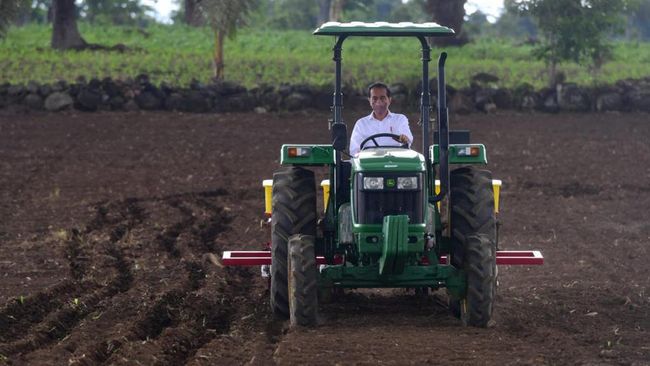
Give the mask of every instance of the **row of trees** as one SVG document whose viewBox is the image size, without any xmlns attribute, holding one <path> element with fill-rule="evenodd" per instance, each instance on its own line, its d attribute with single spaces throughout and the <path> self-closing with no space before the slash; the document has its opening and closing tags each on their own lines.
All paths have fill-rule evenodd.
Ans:
<svg viewBox="0 0 650 366">
<path fill-rule="evenodd" d="M 8 27 L 14 19 L 20 21 L 27 13 L 52 22 L 52 28 L 51 47 L 60 50 L 75 50 L 109 48 L 101 45 L 92 45 L 87 43 L 80 33 L 77 26 L 77 18 L 82 14 L 89 22 L 108 21 L 114 24 L 128 24 L 139 19 L 145 19 L 147 11 L 152 10 L 134 0 L 112 0 L 108 1 L 86 0 L 78 7 L 74 0 L 40 0 L 33 2 L 26 0 L 0 0 L 0 38 L 5 34 Z M 187 18 L 192 21 L 195 13 L 200 14 L 202 21 L 213 28 L 215 36 L 214 66 L 215 78 L 222 79 L 224 67 L 223 58 L 223 44 L 226 36 L 234 36 L 238 26 L 242 24 L 246 16 L 253 8 L 256 0 L 187 0 L 185 4 L 185 9 L 190 9 L 192 16 Z"/>
<path fill-rule="evenodd" d="M 120 25 L 130 25 L 145 26 L 151 23 L 155 22 L 154 13 L 154 9 L 138 0 L 85 0 L 82 2 L 76 2 L 76 14 L 77 18 L 93 24 L 102 23 Z M 3 0 L 0 3 L 10 3 L 17 7 L 16 13 L 13 18 L 16 24 L 21 25 L 32 22 L 47 23 L 51 23 L 53 19 L 53 0 L 21 0 L 17 1 Z"/>
<path fill-rule="evenodd" d="M 464 10 L 465 1 L 389 0 L 345 0 L 336 2 L 336 12 L 333 0 L 256 0 L 255 6 L 248 17 L 250 26 L 265 29 L 313 29 L 327 20 L 349 21 L 353 20 L 398 22 L 403 21 L 424 22 L 433 20 L 463 31 L 459 38 L 465 41 L 486 36 L 491 37 L 536 38 L 542 33 L 531 15 L 522 13 L 507 4 L 513 1 L 506 1 L 504 11 L 495 23 L 488 22 L 488 17 L 479 11 L 467 15 Z M 625 13 L 625 32 L 623 36 L 628 39 L 641 39 L 650 40 L 650 0 L 634 0 L 625 2 L 635 10 Z M 185 17 L 184 4 L 193 2 L 197 0 L 184 0 L 179 2 L 181 9 L 173 18 L 175 22 L 191 24 Z M 619 16 L 615 13 L 610 13 L 615 19 Z M 568 7 L 572 7 L 570 0 L 566 2 Z"/>
<path fill-rule="evenodd" d="M 215 38 L 214 59 L 215 78 L 224 78 L 223 45 L 227 37 L 234 37 L 237 29 L 248 21 L 257 26 L 288 28 L 313 28 L 326 21 L 343 21 L 353 19 L 369 21 L 379 20 L 398 21 L 433 21 L 453 28 L 458 35 L 453 38 L 437 38 L 433 41 L 439 46 L 458 45 L 468 41 L 467 32 L 463 32 L 463 24 L 467 21 L 471 32 L 480 32 L 486 28 L 487 19 L 479 13 L 466 17 L 464 7 L 467 0 L 322 0 L 179 0 L 180 10 L 175 16 L 175 20 L 191 25 L 209 25 L 214 31 Z M 565 60 L 587 64 L 595 71 L 612 56 L 608 37 L 625 29 L 625 18 L 646 20 L 644 11 L 650 13 L 650 0 L 505 0 L 505 12 L 500 21 L 516 21 L 520 29 L 522 25 L 541 35 L 532 55 L 546 61 L 549 66 L 551 82 L 555 81 L 557 65 Z M 0 37 L 12 21 L 30 16 L 52 21 L 53 27 L 51 46 L 56 49 L 82 49 L 99 45 L 88 45 L 78 31 L 76 19 L 80 17 L 90 22 L 109 22 L 115 24 L 130 24 L 147 21 L 151 9 L 143 5 L 137 0 L 84 0 L 78 5 L 72 0 L 0 0 Z"/>
<path fill-rule="evenodd" d="M 252 26 L 262 28 L 289 29 L 314 29 L 321 24 L 328 21 L 348 21 L 353 20 L 398 22 L 402 21 L 421 22 L 431 21 L 450 26 L 460 34 L 465 14 L 464 5 L 467 0 L 411 0 L 407 2 L 399 0 L 255 0 L 246 18 Z M 180 9 L 173 17 L 175 22 L 181 21 L 190 25 L 199 25 L 204 24 L 206 18 L 202 15 L 201 6 L 202 0 L 183 0 L 180 4 Z M 466 37 L 457 37 L 450 43 L 459 44 L 466 42 Z M 440 40 L 440 45 L 450 44 L 449 39 Z"/>
<path fill-rule="evenodd" d="M 247 18 L 250 27 L 266 29 L 313 29 L 324 22 L 330 20 L 348 21 L 352 20 L 373 21 L 378 20 L 394 22 L 405 21 L 421 22 L 433 20 L 463 31 L 459 39 L 465 41 L 469 38 L 508 36 L 518 38 L 529 36 L 534 38 L 541 32 L 530 15 L 522 14 L 513 7 L 507 5 L 516 2 L 507 0 L 505 10 L 495 23 L 488 22 L 487 16 L 479 11 L 468 15 L 464 11 L 465 0 L 438 1 L 420 0 L 254 0 Z M 146 26 L 154 21 L 154 11 L 140 0 L 76 0 L 76 19 L 93 24 L 107 24 Z M 0 0 L 0 20 L 12 19 L 14 23 L 20 25 L 31 22 L 51 23 L 53 19 L 53 0 Z M 626 20 L 624 37 L 628 39 L 650 39 L 650 0 L 629 0 L 625 2 L 636 4 L 634 11 L 625 14 Z M 206 22 L 198 4 L 202 0 L 175 0 L 180 8 L 172 17 L 174 23 L 183 23 L 193 25 L 205 25 Z M 9 24 L 0 25 L 0 31 Z M 569 0 L 566 6 L 573 7 Z"/>
<path fill-rule="evenodd" d="M 4 34 L 10 20 L 26 14 L 28 9 L 30 14 L 46 11 L 44 18 L 51 21 L 53 25 L 51 45 L 54 49 L 70 49 L 103 48 L 98 45 L 89 45 L 78 31 L 77 19 L 81 14 L 90 22 L 109 20 L 113 23 L 122 24 L 145 17 L 148 8 L 139 6 L 136 0 L 112 0 L 108 1 L 86 0 L 78 7 L 73 0 L 38 0 L 34 2 L 27 0 L 0 0 L 0 26 L 0 35 Z M 371 0 L 320 0 L 308 3 L 297 0 L 183 0 L 179 16 L 189 25 L 208 24 L 214 31 L 215 36 L 214 61 L 215 79 L 222 79 L 224 74 L 223 45 L 226 37 L 234 37 L 236 31 L 256 10 L 259 17 L 259 9 L 265 10 L 271 13 L 280 9 L 281 6 L 315 4 L 319 10 L 317 22 L 341 20 L 344 9 L 352 9 L 370 4 Z M 463 20 L 465 0 L 427 0 L 420 5 L 430 10 L 434 21 L 451 27 L 460 32 Z M 383 0 L 383 6 L 378 7 L 385 14 L 389 14 L 395 1 Z M 301 19 L 300 14 L 295 14 L 291 19 Z M 300 6 L 287 8 L 300 11 Z M 449 41 L 437 39 L 440 44 Z"/>
</svg>

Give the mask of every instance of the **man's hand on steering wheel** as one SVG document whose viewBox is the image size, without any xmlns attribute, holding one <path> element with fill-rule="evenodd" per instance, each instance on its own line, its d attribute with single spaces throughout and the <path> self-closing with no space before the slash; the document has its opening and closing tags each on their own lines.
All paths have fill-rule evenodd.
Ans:
<svg viewBox="0 0 650 366">
<path fill-rule="evenodd" d="M 407 136 L 403 134 L 402 134 L 398 136 L 400 137 L 396 139 L 394 139 L 398 142 L 399 142 L 403 144 L 408 144 L 410 142 Z"/>
<path fill-rule="evenodd" d="M 400 135 L 389 133 L 380 133 L 378 134 L 374 134 L 368 137 L 361 142 L 360 146 L 360 150 L 364 150 L 365 145 L 370 141 L 374 142 L 375 147 L 381 147 L 375 139 L 381 137 L 391 137 L 396 141 L 402 143 L 401 148 L 408 148 L 409 138 L 405 135 Z"/>
</svg>

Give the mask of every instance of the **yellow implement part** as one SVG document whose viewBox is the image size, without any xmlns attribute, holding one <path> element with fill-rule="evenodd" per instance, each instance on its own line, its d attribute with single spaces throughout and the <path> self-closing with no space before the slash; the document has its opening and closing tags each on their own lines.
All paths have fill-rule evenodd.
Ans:
<svg viewBox="0 0 650 366">
<path fill-rule="evenodd" d="M 323 190 L 323 199 L 324 205 L 323 203 L 324 211 L 328 210 L 327 209 L 329 199 L 330 189 L 330 183 L 329 179 L 326 179 L 321 182 L 321 186 Z"/>
<path fill-rule="evenodd" d="M 268 180 L 263 180 L 263 184 L 265 196 L 265 213 L 269 216 L 272 212 L 272 190 L 273 180 L 271 179 L 266 179 Z"/>
<path fill-rule="evenodd" d="M 497 213 L 499 212 L 499 199 L 500 189 L 502 184 L 502 180 L 493 179 L 492 182 L 493 186 L 494 200 L 494 212 Z"/>
<path fill-rule="evenodd" d="M 494 200 L 494 212 L 497 213 L 499 212 L 499 201 L 500 189 L 502 184 L 502 180 L 493 179 L 492 181 Z M 435 192 L 437 195 L 440 191 L 440 182 L 439 180 L 435 180 Z M 438 208 L 439 210 L 440 208 L 440 202 L 437 202 Z"/>
</svg>

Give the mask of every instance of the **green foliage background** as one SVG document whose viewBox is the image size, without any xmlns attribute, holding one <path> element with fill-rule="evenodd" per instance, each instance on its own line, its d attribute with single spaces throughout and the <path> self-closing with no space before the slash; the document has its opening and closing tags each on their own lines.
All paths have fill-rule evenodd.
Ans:
<svg viewBox="0 0 650 366">
<path fill-rule="evenodd" d="M 0 82 L 25 83 L 29 81 L 52 82 L 61 79 L 72 81 L 78 76 L 103 78 L 108 76 L 122 80 L 146 72 L 155 83 L 166 82 L 173 85 L 187 86 L 193 79 L 209 83 L 212 73 L 213 32 L 208 28 L 192 28 L 179 25 L 155 25 L 145 28 L 110 26 L 93 26 L 82 22 L 79 29 L 88 42 L 109 45 L 123 43 L 130 49 L 125 53 L 94 51 L 55 51 L 50 48 L 51 26 L 34 24 L 10 29 L 6 39 L 0 42 Z M 308 31 L 299 30 L 273 31 L 242 28 L 235 39 L 225 43 L 226 79 L 251 87 L 261 84 L 300 83 L 318 86 L 330 86 L 333 81 L 333 63 L 331 59 L 332 37 L 315 37 Z M 500 86 L 513 87 L 527 83 L 539 88 L 547 84 L 547 71 L 543 62 L 531 59 L 531 45 L 517 45 L 515 40 L 483 38 L 462 48 L 448 48 L 448 82 L 455 87 L 468 86 L 472 75 L 481 72 L 492 73 L 501 79 Z M 355 88 L 362 89 L 370 82 L 380 80 L 390 83 L 403 82 L 410 86 L 417 84 L 420 71 L 420 46 L 417 40 L 375 38 L 353 39 L 346 41 L 343 52 L 344 83 Z M 574 63 L 560 64 L 559 70 L 565 72 L 567 81 L 585 85 L 612 83 L 620 79 L 650 76 L 650 44 L 646 43 L 620 41 L 615 43 L 612 60 L 595 77 L 584 67 Z M 431 62 L 431 74 L 436 75 L 435 62 Z M 442 50 L 434 50 L 434 55 Z"/>
</svg>

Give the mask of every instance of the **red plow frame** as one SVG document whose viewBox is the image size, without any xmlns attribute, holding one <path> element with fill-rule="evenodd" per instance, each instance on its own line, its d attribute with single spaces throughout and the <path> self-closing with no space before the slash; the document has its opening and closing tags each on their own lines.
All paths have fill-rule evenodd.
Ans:
<svg viewBox="0 0 650 366">
<path fill-rule="evenodd" d="M 272 261 L 271 252 L 267 250 L 262 251 L 223 251 L 222 263 L 227 266 L 241 266 L 270 265 Z M 533 251 L 497 251 L 496 256 L 496 261 L 497 265 L 544 265 L 544 259 L 540 251 L 531 250 Z M 317 256 L 317 264 L 321 265 L 328 264 L 323 256 Z M 442 255 L 439 259 L 440 264 L 447 264 L 447 257 Z M 342 260 L 340 257 L 335 257 L 335 264 L 341 264 Z"/>
</svg>

